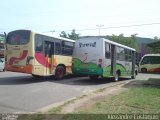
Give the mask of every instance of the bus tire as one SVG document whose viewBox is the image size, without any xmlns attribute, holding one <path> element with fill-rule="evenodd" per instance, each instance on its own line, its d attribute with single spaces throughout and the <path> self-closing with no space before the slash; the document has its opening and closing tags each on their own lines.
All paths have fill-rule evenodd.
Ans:
<svg viewBox="0 0 160 120">
<path fill-rule="evenodd" d="M 138 71 L 136 69 L 135 73 L 137 77 L 138 74 Z"/>
<path fill-rule="evenodd" d="M 113 78 L 114 83 L 115 82 L 119 81 L 119 76 L 120 76 L 118 72 L 117 71 L 114 77 Z"/>
<path fill-rule="evenodd" d="M 43 76 L 37 75 L 32 74 L 32 77 L 37 78 L 35 79 L 43 78 Z"/>
<path fill-rule="evenodd" d="M 65 70 L 63 66 L 58 66 L 56 69 L 55 75 L 55 79 L 58 80 L 60 80 L 64 78 Z"/>
<path fill-rule="evenodd" d="M 131 76 L 131 79 L 135 79 L 137 74 L 138 73 L 134 72 L 134 75 Z"/>
<path fill-rule="evenodd" d="M 147 69 L 146 68 L 142 68 L 141 71 L 143 73 L 147 73 Z"/>
<path fill-rule="evenodd" d="M 88 77 L 92 80 L 98 79 L 98 75 L 91 75 Z"/>
</svg>

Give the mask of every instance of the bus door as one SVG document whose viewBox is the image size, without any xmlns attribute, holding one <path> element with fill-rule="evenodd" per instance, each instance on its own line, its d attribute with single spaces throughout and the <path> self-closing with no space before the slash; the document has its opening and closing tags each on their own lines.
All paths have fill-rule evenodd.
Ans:
<svg viewBox="0 0 160 120">
<path fill-rule="evenodd" d="M 134 58 L 131 50 L 125 49 L 125 63 L 126 73 L 127 75 L 131 75 L 133 66 L 132 62 L 133 63 L 132 61 Z"/>
<path fill-rule="evenodd" d="M 116 46 L 115 45 L 111 45 L 111 72 L 110 70 L 111 76 L 114 76 L 116 72 Z"/>
<path fill-rule="evenodd" d="M 54 42 L 46 41 L 45 42 L 45 50 L 44 48 L 45 52 L 45 60 L 46 58 L 45 62 L 46 68 L 45 66 L 45 71 L 44 71 L 46 75 L 48 75 L 52 74 L 53 66 L 54 60 L 53 62 L 54 58 Z"/>
<path fill-rule="evenodd" d="M 111 44 L 110 44 L 106 42 L 105 43 L 105 60 L 104 65 L 106 70 L 105 75 L 105 77 L 109 77 L 111 72 L 112 75 L 111 70 L 112 72 L 112 67 L 111 63 L 112 65 L 111 59 L 112 55 L 111 50 Z M 104 69 L 104 71 L 105 71 L 105 70 Z"/>
<path fill-rule="evenodd" d="M 38 34 L 36 34 L 35 37 L 35 55 L 34 68 L 33 73 L 34 75 L 38 75 L 43 76 L 44 74 L 44 68 L 45 64 L 44 66 L 44 60 L 45 56 L 43 50 L 43 36 Z"/>
<path fill-rule="evenodd" d="M 136 53 L 137 52 L 133 51 L 131 53 L 132 56 L 131 57 L 132 61 L 131 59 L 132 63 L 132 72 L 131 73 L 134 77 L 136 66 Z"/>
</svg>

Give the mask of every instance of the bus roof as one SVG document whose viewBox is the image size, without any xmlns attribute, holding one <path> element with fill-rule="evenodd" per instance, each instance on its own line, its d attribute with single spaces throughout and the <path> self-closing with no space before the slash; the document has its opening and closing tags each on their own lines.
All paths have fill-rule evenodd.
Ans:
<svg viewBox="0 0 160 120">
<path fill-rule="evenodd" d="M 50 35 L 36 31 L 32 30 L 20 29 L 21 30 L 17 30 L 11 31 L 11 32 L 23 30 L 30 31 L 34 33 L 34 34 L 38 34 L 46 36 L 51 37 L 58 39 L 65 40 L 66 41 L 75 42 L 75 40 L 72 40 L 67 38 L 59 37 L 51 35 Z"/>
<path fill-rule="evenodd" d="M 149 56 L 160 56 L 160 54 L 146 54 L 142 57 Z"/>
<path fill-rule="evenodd" d="M 65 40 L 66 41 L 75 42 L 75 40 L 70 39 L 61 37 L 50 35 L 47 34 L 34 31 L 30 31 L 32 32 L 43 35 L 50 37 L 52 37 L 58 39 Z"/>
<path fill-rule="evenodd" d="M 66 41 L 75 42 L 75 40 L 73 40 L 66 38 L 56 36 L 50 35 L 44 33 L 33 31 L 31 29 L 31 33 L 32 32 L 43 35 L 50 37 L 52 37 L 58 39 L 65 40 Z"/>
<path fill-rule="evenodd" d="M 137 51 L 135 49 L 124 45 L 118 43 L 104 38 L 93 37 L 95 38 L 82 38 L 78 40 L 102 40 L 114 45 L 128 49 L 133 51 Z"/>
</svg>

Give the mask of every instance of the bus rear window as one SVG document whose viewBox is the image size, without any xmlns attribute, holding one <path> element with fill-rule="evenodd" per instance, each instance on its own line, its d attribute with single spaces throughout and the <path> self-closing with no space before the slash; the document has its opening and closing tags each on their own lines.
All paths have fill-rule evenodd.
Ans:
<svg viewBox="0 0 160 120">
<path fill-rule="evenodd" d="M 17 30 L 19 31 L 14 31 L 9 33 L 7 37 L 7 43 L 13 45 L 18 45 L 27 44 L 29 41 L 30 35 L 30 31 L 24 30 Z"/>
<path fill-rule="evenodd" d="M 3 49 L 4 49 L 4 44 L 0 44 L 0 50 Z"/>
</svg>

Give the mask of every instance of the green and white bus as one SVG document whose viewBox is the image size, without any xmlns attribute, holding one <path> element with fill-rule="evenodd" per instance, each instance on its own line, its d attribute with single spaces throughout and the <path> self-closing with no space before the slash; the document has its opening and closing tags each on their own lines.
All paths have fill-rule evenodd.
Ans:
<svg viewBox="0 0 160 120">
<path fill-rule="evenodd" d="M 118 43 L 102 38 L 83 38 L 76 41 L 74 50 L 73 55 L 73 59 L 72 72 L 77 75 L 87 75 L 92 79 L 96 79 L 101 76 L 101 77 L 112 78 L 115 80 L 113 81 L 118 81 L 119 79 L 119 77 L 129 76 L 133 79 L 135 78 L 138 71 L 136 70 L 135 70 L 136 50 L 134 49 Z"/>
<path fill-rule="evenodd" d="M 160 54 L 148 54 L 144 55 L 141 59 L 139 64 L 139 68 L 140 72 L 145 73 L 149 72 L 156 73 L 160 73 Z"/>
</svg>

